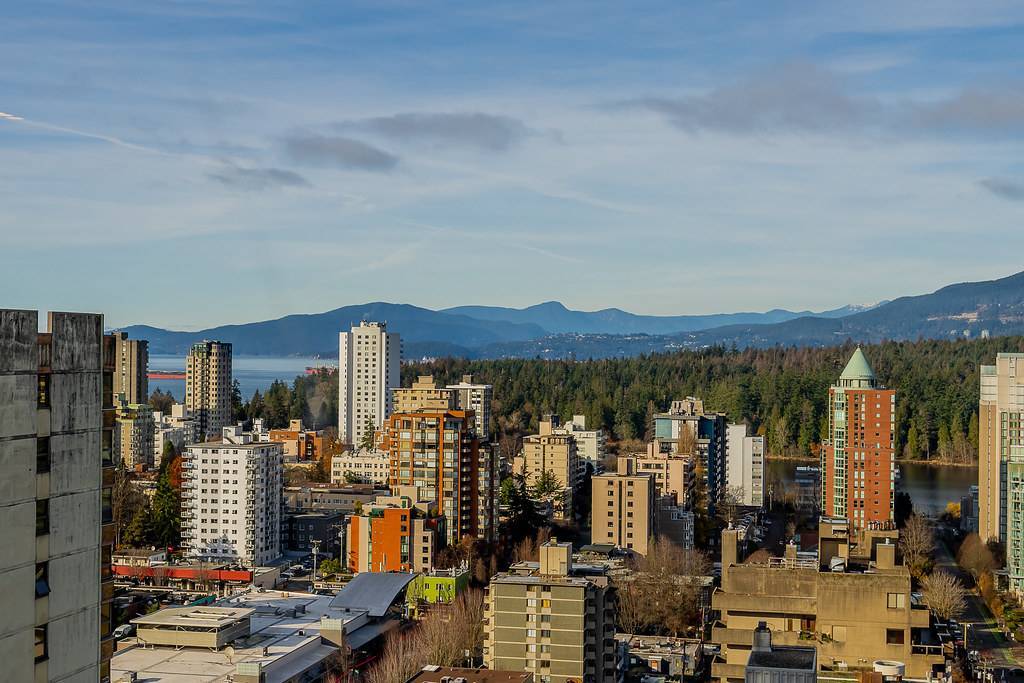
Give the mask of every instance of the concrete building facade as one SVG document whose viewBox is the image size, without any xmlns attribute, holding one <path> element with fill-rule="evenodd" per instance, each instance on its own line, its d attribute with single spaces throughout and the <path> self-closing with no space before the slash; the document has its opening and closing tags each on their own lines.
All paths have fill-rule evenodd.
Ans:
<svg viewBox="0 0 1024 683">
<path fill-rule="evenodd" d="M 125 401 L 130 404 L 143 404 L 149 401 L 148 384 L 148 340 L 130 340 L 125 332 L 118 331 L 111 334 L 115 344 L 115 351 L 113 381 L 113 393 L 116 402 L 118 396 L 122 396 Z"/>
<path fill-rule="evenodd" d="M 747 436 L 747 426 L 743 424 L 730 424 L 727 428 L 727 441 L 726 454 L 727 484 L 731 492 L 737 495 L 739 504 L 750 507 L 760 507 L 764 504 L 765 474 L 765 461 L 764 436 Z"/>
<path fill-rule="evenodd" d="M 348 567 L 353 573 L 368 572 L 428 572 L 432 570 L 439 550 L 447 543 L 444 517 L 437 515 L 436 503 L 417 500 L 418 492 L 414 487 L 402 487 L 399 495 L 379 497 L 374 503 L 363 507 L 361 514 L 348 516 L 346 538 L 347 546 L 345 559 Z"/>
<path fill-rule="evenodd" d="M 433 376 L 427 375 L 418 377 L 409 388 L 396 388 L 392 390 L 393 412 L 415 412 L 419 410 L 442 411 L 456 409 L 456 405 L 454 392 L 445 388 L 439 388 L 434 380 Z"/>
<path fill-rule="evenodd" d="M 497 466 L 494 451 L 488 444 L 481 445 L 475 435 L 473 412 L 460 410 L 424 411 L 409 413 L 397 413 L 391 416 L 384 434 L 383 447 L 388 452 L 390 463 L 389 484 L 393 492 L 402 486 L 418 486 L 421 499 L 437 504 L 438 510 L 447 520 L 447 542 L 454 544 L 467 535 L 488 540 L 493 539 L 496 529 Z"/>
<path fill-rule="evenodd" d="M 575 437 L 561 429 L 557 416 L 551 415 L 540 420 L 538 434 L 525 436 L 521 453 L 513 459 L 513 473 L 524 475 L 528 485 L 533 485 L 544 472 L 551 472 L 562 486 L 575 490 L 580 484 L 585 474 L 585 465 L 580 461 Z"/>
<path fill-rule="evenodd" d="M 269 429 L 265 440 L 282 444 L 283 454 L 286 461 L 291 462 L 314 462 L 319 459 L 325 448 L 326 433 L 322 430 L 311 430 L 304 427 L 301 419 L 291 419 L 287 429 Z"/>
<path fill-rule="evenodd" d="M 390 459 L 388 453 L 383 451 L 349 451 L 331 457 L 331 484 L 347 484 L 356 483 L 388 485 L 390 473 Z"/>
<path fill-rule="evenodd" d="M 1006 549 L 1006 563 L 1011 589 L 1018 594 L 1024 593 L 1024 492 L 1024 353 L 998 353 L 995 365 L 982 365 L 979 410 L 979 461 L 977 505 L 979 535 L 986 540 L 999 540 Z"/>
<path fill-rule="evenodd" d="M 578 457 L 582 463 L 587 464 L 595 471 L 605 456 L 606 437 L 603 430 L 599 429 L 594 430 L 586 428 L 586 415 L 574 415 L 572 420 L 557 428 L 552 430 L 555 434 L 567 434 L 572 435 L 576 442 Z"/>
<path fill-rule="evenodd" d="M 694 457 L 702 466 L 709 510 L 713 513 L 727 484 L 726 445 L 726 417 L 722 414 L 705 411 L 703 401 L 692 396 L 681 400 L 673 401 L 668 412 L 655 415 L 654 420 L 655 439 L 660 445 L 661 451 L 674 455 Z"/>
<path fill-rule="evenodd" d="M 222 441 L 198 443 L 187 447 L 182 461 L 182 545 L 190 557 L 235 561 L 250 565 L 266 565 L 281 556 L 283 457 L 280 443 L 252 442 L 252 435 L 235 426 L 222 428 Z"/>
<path fill-rule="evenodd" d="M 154 427 L 153 436 L 153 467 L 159 467 L 167 442 L 171 443 L 179 452 L 183 451 L 185 446 L 191 444 L 199 442 L 201 438 L 198 423 L 186 411 L 183 403 L 176 403 L 172 405 L 171 414 L 167 415 L 159 411 L 153 411 L 153 418 Z"/>
<path fill-rule="evenodd" d="M 4 664 L 5 681 L 110 681 L 113 576 L 110 561 L 114 536 L 112 504 L 113 466 L 113 400 L 114 338 L 104 336 L 101 314 L 49 313 L 47 333 L 40 333 L 36 311 L 0 310 L 0 518 L 0 586 L 0 657 Z"/>
<path fill-rule="evenodd" d="M 493 397 L 493 385 L 474 382 L 471 375 L 464 375 L 459 383 L 447 385 L 446 389 L 454 393 L 455 401 L 455 408 L 460 410 L 473 411 L 475 420 L 475 433 L 482 443 L 491 440 L 491 405 Z"/>
<path fill-rule="evenodd" d="M 588 681 L 592 683 L 612 683 L 617 680 L 617 670 L 613 600 L 606 576 L 576 575 L 573 566 L 571 545 L 553 538 L 540 547 L 540 561 L 515 564 L 507 572 L 495 575 L 488 586 L 485 607 L 484 663 L 489 668 L 531 672 L 542 683 L 568 683 L 572 681 Z"/>
<path fill-rule="evenodd" d="M 116 419 L 114 440 L 115 452 L 115 462 L 130 470 L 143 469 L 151 469 L 154 465 L 154 414 L 148 403 L 136 404 L 121 403 L 116 409 Z"/>
<path fill-rule="evenodd" d="M 647 452 L 619 456 L 618 462 L 621 463 L 625 460 L 631 461 L 636 472 L 640 474 L 650 474 L 654 480 L 655 489 L 658 496 L 671 496 L 676 506 L 687 508 L 691 505 L 696 479 L 695 458 L 691 456 L 675 455 L 662 450 L 657 440 L 648 445 Z"/>
<path fill-rule="evenodd" d="M 397 333 L 387 332 L 386 322 L 363 322 L 346 332 L 339 332 L 339 437 L 342 442 L 360 446 L 364 441 L 366 431 L 379 429 L 392 414 L 392 390 L 400 386 L 401 341 Z"/>
<path fill-rule="evenodd" d="M 924 680 L 943 669 L 945 662 L 940 642 L 930 628 L 930 610 L 913 595 L 909 570 L 897 561 L 897 535 L 895 531 L 860 536 L 861 545 L 851 545 L 851 527 L 844 518 L 821 518 L 818 553 L 798 553 L 795 545 L 789 544 L 783 556 L 757 562 L 744 562 L 737 529 L 722 531 L 722 586 L 712 596 L 712 607 L 718 614 L 718 621 L 712 632 L 712 641 L 720 646 L 720 658 L 712 666 L 713 681 L 744 681 L 745 668 L 751 656 L 754 631 L 762 621 L 772 632 L 773 644 L 783 646 L 810 646 L 816 649 L 818 672 L 870 671 L 875 660 L 890 660 L 905 663 L 906 678 Z"/>
<path fill-rule="evenodd" d="M 232 424 L 231 403 L 232 379 L 232 344 L 216 341 L 203 341 L 193 344 L 186 359 L 186 372 L 185 409 L 198 423 L 200 438 L 212 438 L 220 435 L 223 428 Z"/>
<path fill-rule="evenodd" d="M 618 472 L 602 474 L 592 477 L 592 494 L 591 535 L 593 544 L 608 544 L 631 550 L 640 555 L 646 555 L 650 541 L 656 531 L 656 498 L 654 478 L 649 474 L 638 473 L 635 468 L 635 461 L 621 458 L 618 462 Z"/>
<path fill-rule="evenodd" d="M 858 529 L 881 525 L 891 525 L 894 519 L 896 466 L 894 455 L 895 425 L 895 391 L 880 387 L 874 372 L 861 349 L 857 347 L 837 381 L 829 390 L 829 436 L 823 445 L 821 459 L 821 511 L 826 516 L 847 518 Z"/>
</svg>

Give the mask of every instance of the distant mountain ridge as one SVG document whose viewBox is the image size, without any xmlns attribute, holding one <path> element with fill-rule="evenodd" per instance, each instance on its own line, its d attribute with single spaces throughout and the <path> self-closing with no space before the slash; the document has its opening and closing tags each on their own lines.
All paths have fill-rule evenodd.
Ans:
<svg viewBox="0 0 1024 683">
<path fill-rule="evenodd" d="M 805 316 L 837 317 L 854 312 L 858 307 L 848 306 L 820 313 L 813 313 L 809 311 L 796 312 L 780 309 L 773 309 L 764 313 L 746 312 L 719 314 L 666 316 L 640 315 L 613 308 L 590 312 L 570 310 L 558 301 L 550 301 L 521 309 L 486 306 L 460 306 L 442 310 L 441 312 L 464 315 L 481 320 L 502 321 L 537 324 L 550 334 L 670 334 L 707 329 L 735 324 L 760 324 L 781 322 Z"/>
<path fill-rule="evenodd" d="M 133 338 L 149 339 L 151 353 L 184 354 L 195 340 L 216 339 L 233 343 L 237 355 L 337 355 L 337 334 L 362 320 L 382 320 L 402 335 L 405 358 L 456 356 L 481 358 L 512 357 L 582 358 L 626 356 L 716 345 L 764 347 L 778 345 L 826 346 L 852 339 L 861 342 L 957 336 L 1024 334 L 1024 272 L 995 280 L 951 285 L 932 293 L 863 306 L 850 305 L 816 314 L 775 309 L 768 312 L 670 316 L 639 315 L 613 308 L 590 312 L 574 311 L 555 301 L 520 309 L 484 306 L 462 306 L 436 311 L 410 305 L 379 302 L 340 308 L 320 314 L 296 315 L 255 323 L 221 326 L 195 332 L 181 332 L 140 325 L 123 328 Z"/>
</svg>

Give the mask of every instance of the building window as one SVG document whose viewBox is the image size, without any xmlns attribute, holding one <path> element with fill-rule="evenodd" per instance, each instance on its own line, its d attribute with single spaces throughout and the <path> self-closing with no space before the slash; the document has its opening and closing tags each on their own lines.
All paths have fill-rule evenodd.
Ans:
<svg viewBox="0 0 1024 683">
<path fill-rule="evenodd" d="M 50 408 L 50 388 L 51 378 L 49 374 L 38 374 L 37 408 Z"/>
<path fill-rule="evenodd" d="M 47 625 L 35 626 L 35 661 L 38 662 L 46 660 L 48 656 L 48 642 Z"/>
<path fill-rule="evenodd" d="M 35 588 L 35 594 L 36 598 L 44 597 L 49 594 L 50 590 L 48 583 L 48 563 L 46 562 L 36 563 Z"/>
<path fill-rule="evenodd" d="M 112 496 L 112 488 L 103 488 L 101 495 L 101 522 L 104 524 L 108 524 L 113 522 Z"/>
<path fill-rule="evenodd" d="M 49 512 L 48 499 L 36 500 L 36 536 L 41 536 L 49 533 Z"/>
<path fill-rule="evenodd" d="M 902 629 L 886 629 L 886 645 L 904 645 L 905 631 Z"/>
<path fill-rule="evenodd" d="M 36 473 L 45 473 L 50 471 L 50 437 L 39 437 L 37 440 L 37 450 Z"/>
<path fill-rule="evenodd" d="M 906 596 L 902 593 L 887 593 L 887 607 L 890 609 L 904 609 Z"/>
<path fill-rule="evenodd" d="M 832 637 L 835 642 L 842 643 L 846 642 L 847 634 L 847 626 L 832 626 Z"/>
</svg>

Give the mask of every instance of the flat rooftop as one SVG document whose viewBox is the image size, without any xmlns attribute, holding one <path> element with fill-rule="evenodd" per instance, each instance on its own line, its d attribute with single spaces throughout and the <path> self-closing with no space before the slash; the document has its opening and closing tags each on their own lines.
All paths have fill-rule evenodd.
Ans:
<svg viewBox="0 0 1024 683">
<path fill-rule="evenodd" d="M 463 668 L 443 667 L 435 665 L 427 665 L 418 673 L 409 679 L 406 683 L 440 683 L 442 678 L 446 677 L 452 679 L 463 678 L 468 683 L 533 683 L 533 673 L 521 671 L 493 670 L 481 668 Z"/>
<path fill-rule="evenodd" d="M 206 613 L 206 618 L 216 618 L 217 613 L 247 615 L 250 621 L 250 636 L 236 640 L 220 651 L 189 647 L 178 649 L 167 646 L 143 647 L 131 646 L 117 652 L 111 660 L 111 681 L 119 681 L 133 671 L 141 682 L 153 683 L 225 683 L 235 676 L 239 663 L 261 663 L 268 683 L 288 680 L 337 650 L 320 640 L 321 618 L 340 621 L 347 638 L 364 643 L 387 630 L 390 623 L 372 622 L 364 610 L 341 610 L 330 607 L 333 597 L 280 591 L 260 591 L 251 589 L 220 601 L 213 606 L 162 610 L 141 619 L 146 620 L 156 619 L 158 623 L 173 626 L 184 611 Z M 197 625 L 189 620 L 186 625 Z"/>
<path fill-rule="evenodd" d="M 751 652 L 747 666 L 765 669 L 783 669 L 816 671 L 816 649 L 808 647 L 783 647 L 773 646 L 770 652 Z"/>
<path fill-rule="evenodd" d="M 199 606 L 195 607 L 168 608 L 132 620 L 135 625 L 143 626 L 171 628 L 175 627 L 191 627 L 207 629 L 222 629 L 252 615 L 254 609 Z"/>
</svg>

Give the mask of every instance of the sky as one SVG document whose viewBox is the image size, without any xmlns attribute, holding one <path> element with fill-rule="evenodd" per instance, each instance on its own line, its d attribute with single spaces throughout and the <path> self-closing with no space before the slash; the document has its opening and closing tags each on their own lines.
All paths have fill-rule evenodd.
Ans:
<svg viewBox="0 0 1024 683">
<path fill-rule="evenodd" d="M 1024 5 L 1018 2 L 613 2 L 217 2 L 109 0 L 39 0 L 5 5 L 0 30 L 0 228 L 0 306 L 103 312 L 109 327 L 141 323 L 186 330 L 382 300 L 438 308 L 468 304 L 523 306 L 554 299 L 584 311 L 610 307 L 651 314 L 824 309 L 931 291 L 948 283 L 1005 277 L 1024 265 Z"/>
</svg>

